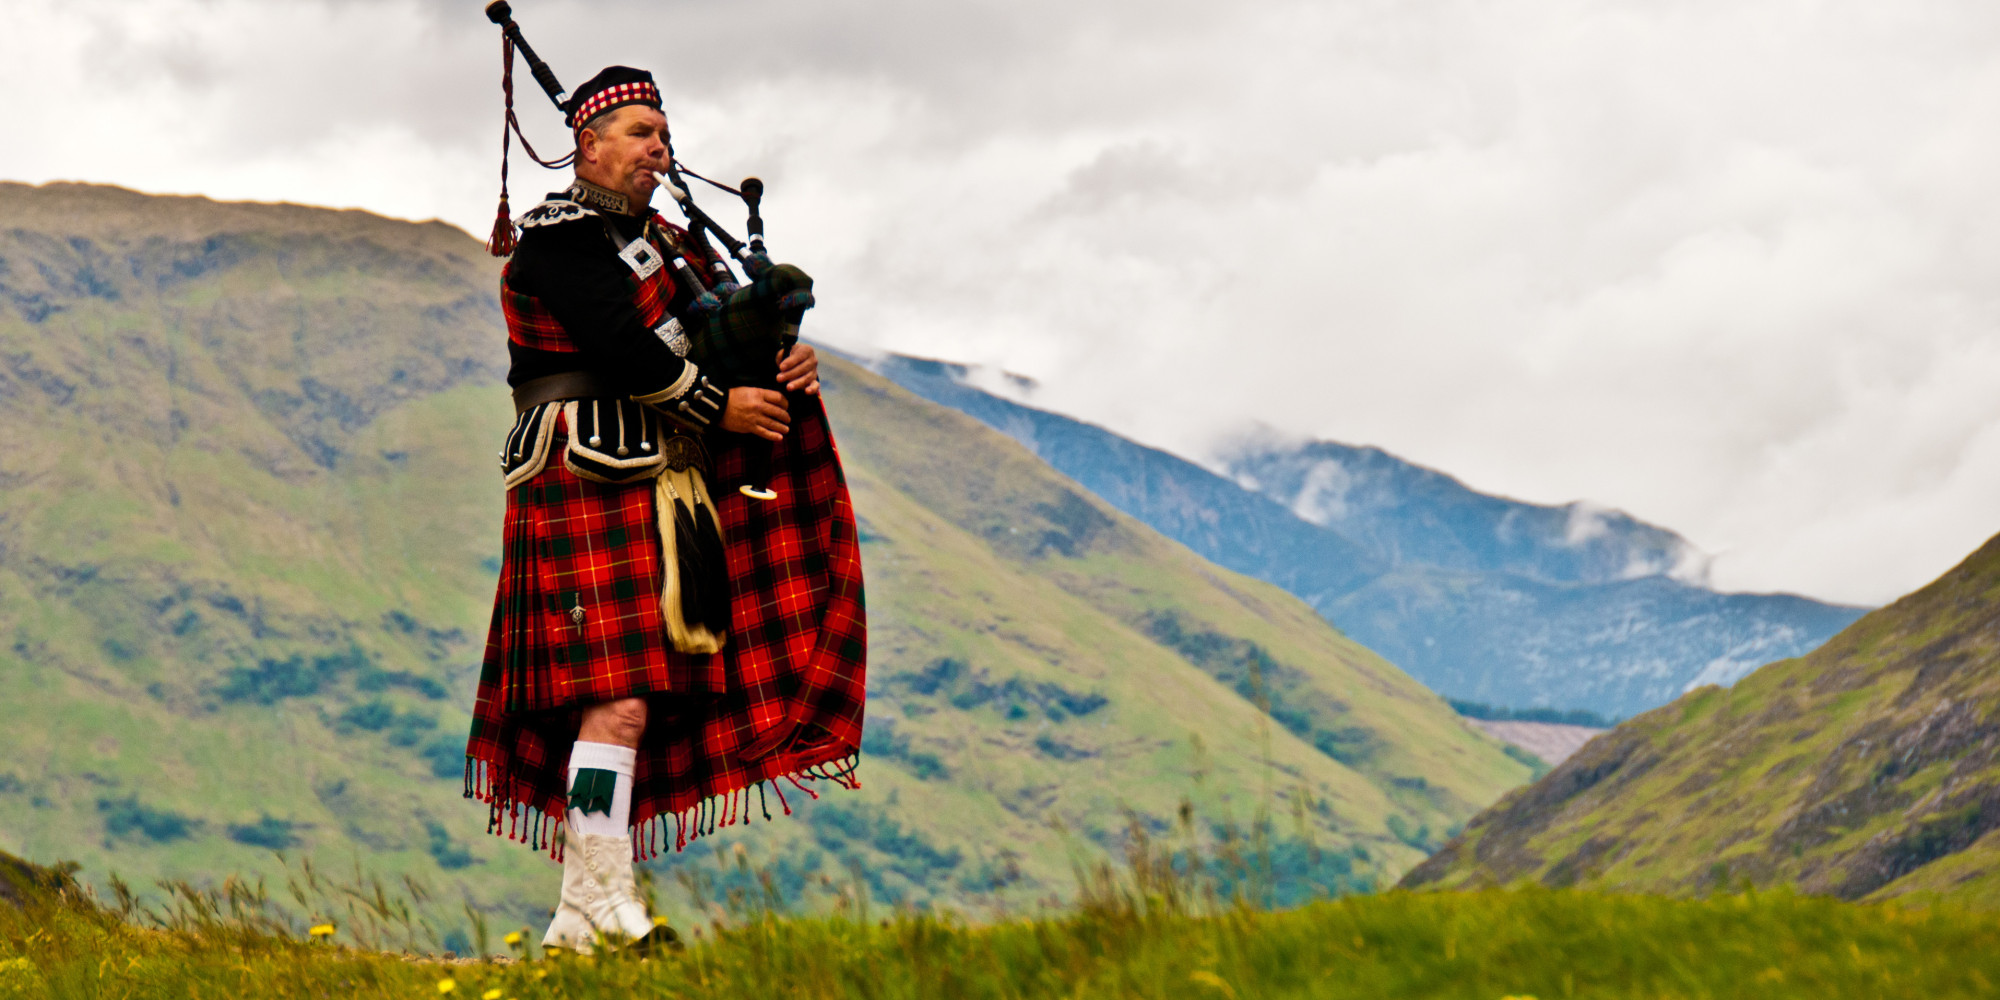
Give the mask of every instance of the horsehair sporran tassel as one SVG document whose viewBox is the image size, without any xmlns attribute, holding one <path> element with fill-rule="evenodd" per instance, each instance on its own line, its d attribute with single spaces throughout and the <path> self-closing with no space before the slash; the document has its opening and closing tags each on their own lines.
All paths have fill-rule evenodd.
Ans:
<svg viewBox="0 0 2000 1000">
<path fill-rule="evenodd" d="M 719 524 L 705 498 L 698 495 L 693 513 L 695 541 L 700 551 L 700 563 L 714 575 L 707 578 L 710 582 L 702 588 L 700 616 L 717 631 L 726 628 L 728 619 L 728 595 L 725 587 L 714 586 L 713 582 L 726 576 L 726 556 Z"/>
<path fill-rule="evenodd" d="M 726 567 L 718 528 L 703 502 L 698 484 L 690 482 L 687 489 L 673 489 L 676 536 L 676 554 L 681 586 L 681 611 L 683 619 L 691 626 L 701 626 L 718 633 L 724 631 L 727 621 L 727 605 L 723 589 L 714 585 Z M 683 474 L 691 478 L 696 474 L 691 471 Z"/>
<path fill-rule="evenodd" d="M 697 503 L 701 490 L 698 474 L 686 469 L 677 471 L 670 468 L 661 471 L 655 481 L 656 520 L 663 548 L 661 611 L 671 644 L 678 651 L 692 653 L 712 653 L 720 651 L 726 643 L 726 619 L 702 615 L 689 616 L 689 590 L 709 590 L 698 521 L 688 508 Z M 682 497 L 691 498 L 685 506 Z"/>
<path fill-rule="evenodd" d="M 696 533 L 697 527 L 691 510 L 688 504 L 676 498 L 673 505 L 675 522 L 677 567 L 680 585 L 679 609 L 683 620 L 691 627 L 706 626 L 711 622 L 703 612 L 702 592 L 706 589 L 699 541 Z"/>
</svg>

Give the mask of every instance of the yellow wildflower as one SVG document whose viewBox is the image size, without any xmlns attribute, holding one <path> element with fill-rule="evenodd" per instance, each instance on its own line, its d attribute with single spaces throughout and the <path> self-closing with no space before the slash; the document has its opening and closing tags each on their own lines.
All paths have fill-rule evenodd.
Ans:
<svg viewBox="0 0 2000 1000">
<path fill-rule="evenodd" d="M 667 917 L 657 915 L 652 918 L 653 925 L 657 927 L 663 927 L 668 926 L 670 922 Z"/>
<path fill-rule="evenodd" d="M 486 991 L 482 996 L 482 1000 L 501 1000 L 504 992 L 499 988 L 493 988 Z"/>
<path fill-rule="evenodd" d="M 518 931 L 511 932 L 504 936 L 503 941 L 509 946 L 514 946 L 521 943 L 523 935 Z"/>
<path fill-rule="evenodd" d="M 450 978 L 445 978 L 438 981 L 436 985 L 437 991 L 441 994 L 449 994 L 456 990 L 457 985 L 454 979 Z"/>
<path fill-rule="evenodd" d="M 310 937 L 317 938 L 330 937 L 336 933 L 336 929 L 334 925 L 329 923 L 312 926 L 308 932 Z"/>
</svg>

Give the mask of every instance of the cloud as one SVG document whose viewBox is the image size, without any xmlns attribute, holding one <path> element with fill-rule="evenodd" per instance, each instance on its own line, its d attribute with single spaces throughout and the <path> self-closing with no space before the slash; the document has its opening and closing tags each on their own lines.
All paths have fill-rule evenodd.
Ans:
<svg viewBox="0 0 2000 1000">
<path fill-rule="evenodd" d="M 537 47 L 570 83 L 613 61 L 655 68 L 667 89 L 680 152 L 711 176 L 764 176 L 773 247 L 820 278 L 816 333 L 844 346 L 962 359 L 1034 376 L 1036 401 L 1196 458 L 1249 423 L 1385 448 L 1493 491 L 1551 504 L 1585 498 L 1677 529 L 1711 553 L 1717 585 L 1879 602 L 1927 581 L 2000 526 L 2000 296 L 2000 207 L 1986 191 L 2000 159 L 2000 8 L 1967 0 L 1870 5 L 1750 0 L 1261 1 L 1243 4 L 747 0 L 735 4 L 519 1 L 515 11 Z M 16 0 L 0 48 L 4 177 L 106 180 L 146 189 L 355 206 L 486 230 L 497 192 L 498 38 L 473 1 Z M 561 148 L 561 126 L 522 72 L 517 97 L 536 143 Z M 515 207 L 557 182 L 515 155 Z"/>
<path fill-rule="evenodd" d="M 1609 533 L 1609 516 L 1612 512 L 1587 502 L 1578 501 L 1567 506 L 1564 544 L 1570 547 L 1578 547 Z"/>
<path fill-rule="evenodd" d="M 1323 526 L 1347 516 L 1347 496 L 1357 484 L 1357 478 L 1335 459 L 1324 459 L 1314 464 L 1304 476 L 1299 489 L 1291 504 L 1291 509 L 1296 516 L 1309 522 Z"/>
</svg>

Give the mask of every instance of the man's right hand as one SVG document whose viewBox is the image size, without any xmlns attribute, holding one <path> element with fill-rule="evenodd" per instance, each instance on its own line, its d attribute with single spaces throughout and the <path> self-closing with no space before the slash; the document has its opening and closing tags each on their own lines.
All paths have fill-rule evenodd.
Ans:
<svg viewBox="0 0 2000 1000">
<path fill-rule="evenodd" d="M 771 441 L 779 441 L 789 429 L 788 407 L 785 394 L 773 390 L 751 387 L 736 387 L 729 390 L 727 403 L 721 421 L 721 427 L 726 431 L 756 435 Z"/>
</svg>

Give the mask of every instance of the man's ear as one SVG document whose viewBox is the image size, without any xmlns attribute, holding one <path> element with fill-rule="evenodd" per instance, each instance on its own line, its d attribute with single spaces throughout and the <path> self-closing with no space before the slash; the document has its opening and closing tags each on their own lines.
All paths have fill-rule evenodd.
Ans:
<svg viewBox="0 0 2000 1000">
<path fill-rule="evenodd" d="M 578 133 L 577 148 L 577 158 L 586 162 L 596 163 L 596 152 L 599 138 L 595 131 L 586 127 Z"/>
</svg>

